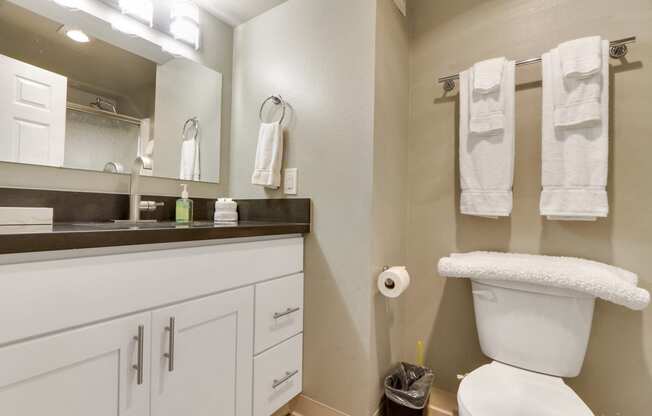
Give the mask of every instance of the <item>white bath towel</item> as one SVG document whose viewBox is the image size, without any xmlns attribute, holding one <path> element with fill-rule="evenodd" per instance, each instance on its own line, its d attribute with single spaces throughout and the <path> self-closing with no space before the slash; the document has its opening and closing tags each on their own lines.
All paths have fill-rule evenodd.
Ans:
<svg viewBox="0 0 652 416">
<path fill-rule="evenodd" d="M 542 183 L 543 189 L 540 201 L 540 214 L 551 219 L 565 219 L 590 220 L 599 217 L 606 217 L 609 211 L 606 187 L 608 171 L 609 85 L 608 58 L 602 59 L 602 71 L 594 76 L 601 77 L 600 103 L 600 120 L 596 123 L 577 126 L 573 128 L 559 128 L 554 125 L 554 111 L 555 89 L 559 88 L 561 76 L 560 63 L 554 58 L 554 54 L 550 52 L 542 55 L 543 87 L 542 114 Z M 603 41 L 603 55 L 608 56 L 609 41 Z"/>
<path fill-rule="evenodd" d="M 527 283 L 576 291 L 600 298 L 636 310 L 641 310 L 647 307 L 650 301 L 650 295 L 647 290 L 637 287 L 638 277 L 633 273 L 617 267 L 593 261 L 578 258 L 492 252 L 473 252 L 462 254 L 452 254 L 448 257 L 441 258 L 438 265 L 439 275 L 446 277 L 469 278 L 479 280 L 497 280 Z"/>
<path fill-rule="evenodd" d="M 566 78 L 583 78 L 600 72 L 602 67 L 602 40 L 600 36 L 590 36 L 569 41 L 562 43 L 558 46 L 561 63 L 562 76 Z"/>
<path fill-rule="evenodd" d="M 502 94 L 503 109 L 503 129 L 494 131 L 487 135 L 472 134 L 470 130 L 470 109 L 472 97 L 472 70 L 460 72 L 460 114 L 459 149 L 461 192 L 460 206 L 462 214 L 489 217 L 510 216 L 512 209 L 512 195 L 514 160 L 514 142 L 515 120 L 514 114 L 515 68 L 513 60 L 505 65 L 500 90 L 491 94 Z"/>
<path fill-rule="evenodd" d="M 180 174 L 179 179 L 184 180 L 200 181 L 200 161 L 199 140 L 191 138 L 183 141 L 181 147 L 180 170 Z"/>
<path fill-rule="evenodd" d="M 252 184 L 259 185 L 270 188 L 279 188 L 281 181 L 281 173 L 283 150 L 283 143 L 282 128 L 279 122 L 273 123 L 262 123 L 260 128 L 254 170 L 252 177 Z"/>
<path fill-rule="evenodd" d="M 505 57 L 501 57 L 482 61 L 474 64 L 472 68 L 473 74 L 473 93 L 485 94 L 496 91 L 500 88 L 502 82 L 504 67 L 507 62 Z"/>
</svg>

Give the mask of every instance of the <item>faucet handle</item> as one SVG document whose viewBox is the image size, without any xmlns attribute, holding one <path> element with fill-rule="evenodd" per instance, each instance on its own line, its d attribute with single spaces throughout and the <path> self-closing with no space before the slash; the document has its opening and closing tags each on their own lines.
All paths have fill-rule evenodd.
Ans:
<svg viewBox="0 0 652 416">
<path fill-rule="evenodd" d="M 164 202 L 150 201 L 141 201 L 140 204 L 139 209 L 142 211 L 146 211 L 151 212 L 155 211 L 158 207 L 162 207 L 166 204 Z"/>
</svg>

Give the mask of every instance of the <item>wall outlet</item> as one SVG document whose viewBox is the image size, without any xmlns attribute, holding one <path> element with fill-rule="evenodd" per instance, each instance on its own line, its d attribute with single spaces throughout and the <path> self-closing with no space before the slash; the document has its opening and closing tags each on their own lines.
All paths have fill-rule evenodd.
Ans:
<svg viewBox="0 0 652 416">
<path fill-rule="evenodd" d="M 289 168 L 284 170 L 284 193 L 290 195 L 297 195 L 297 190 L 298 168 Z"/>
</svg>

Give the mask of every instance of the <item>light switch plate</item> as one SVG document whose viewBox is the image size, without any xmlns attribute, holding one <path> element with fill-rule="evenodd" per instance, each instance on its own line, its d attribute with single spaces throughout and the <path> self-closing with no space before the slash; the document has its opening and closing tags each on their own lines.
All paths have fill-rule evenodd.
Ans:
<svg viewBox="0 0 652 416">
<path fill-rule="evenodd" d="M 284 170 L 284 193 L 290 195 L 297 195 L 297 190 L 298 170 L 297 168 L 289 168 Z"/>
</svg>

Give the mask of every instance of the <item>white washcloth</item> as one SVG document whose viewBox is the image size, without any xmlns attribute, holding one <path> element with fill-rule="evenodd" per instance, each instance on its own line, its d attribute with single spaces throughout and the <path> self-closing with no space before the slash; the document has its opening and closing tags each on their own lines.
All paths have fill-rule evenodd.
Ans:
<svg viewBox="0 0 652 416">
<path fill-rule="evenodd" d="M 499 57 L 475 63 L 472 68 L 473 72 L 473 93 L 486 94 L 496 91 L 500 88 L 503 76 L 504 67 L 507 62 L 505 57 Z"/>
<path fill-rule="evenodd" d="M 556 128 L 553 121 L 555 89 L 560 88 L 561 76 L 560 64 L 552 52 L 542 55 L 543 87 L 542 114 L 542 183 L 543 189 L 540 201 L 540 214 L 551 219 L 576 220 L 592 220 L 598 217 L 607 217 L 609 208 L 606 187 L 608 171 L 609 85 L 608 59 L 602 59 L 602 71 L 594 76 L 601 78 L 600 104 L 600 119 L 597 123 L 578 126 L 574 128 Z M 603 41 L 603 55 L 608 56 L 609 41 Z"/>
<path fill-rule="evenodd" d="M 488 135 L 470 134 L 470 111 L 472 91 L 472 71 L 468 70 L 460 72 L 460 118 L 459 145 L 461 192 L 460 206 L 462 214 L 489 217 L 510 216 L 512 209 L 512 194 L 514 163 L 514 142 L 515 120 L 514 112 L 515 78 L 515 66 L 513 60 L 505 65 L 500 90 L 492 94 L 501 94 L 504 107 L 503 118 L 503 129 Z"/>
<path fill-rule="evenodd" d="M 439 274 L 446 277 L 469 278 L 479 280 L 497 280 L 527 283 L 576 291 L 600 298 L 636 310 L 641 310 L 647 307 L 650 301 L 650 295 L 647 290 L 637 287 L 638 277 L 633 273 L 617 267 L 593 261 L 578 258 L 492 252 L 472 252 L 463 254 L 456 254 L 440 259 L 438 266 Z"/>
<path fill-rule="evenodd" d="M 254 170 L 252 177 L 252 184 L 259 185 L 270 188 L 276 188 L 280 187 L 281 179 L 281 171 L 283 151 L 283 141 L 282 128 L 279 122 L 273 123 L 262 123 L 260 128 Z"/>
<path fill-rule="evenodd" d="M 199 142 L 197 139 L 187 139 L 182 142 L 181 150 L 180 169 L 180 174 L 179 179 L 184 180 L 200 181 L 200 166 L 199 157 L 200 159 Z"/>
<path fill-rule="evenodd" d="M 562 76 L 565 78 L 583 78 L 600 72 L 602 67 L 602 40 L 600 36 L 590 36 L 569 41 L 562 43 L 558 46 L 561 63 Z"/>
</svg>

